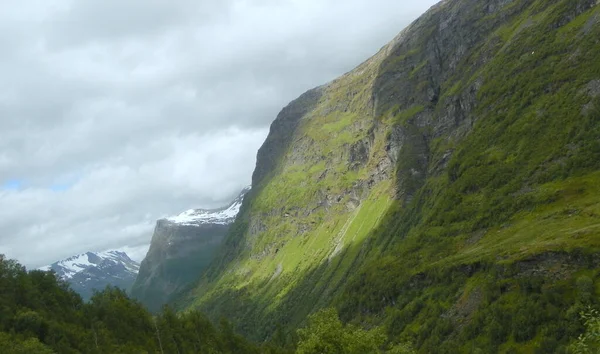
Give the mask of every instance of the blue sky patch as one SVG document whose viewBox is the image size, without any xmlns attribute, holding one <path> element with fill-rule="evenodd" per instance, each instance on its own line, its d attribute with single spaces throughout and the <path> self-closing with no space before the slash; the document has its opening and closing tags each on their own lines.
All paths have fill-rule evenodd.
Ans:
<svg viewBox="0 0 600 354">
<path fill-rule="evenodd" d="M 19 190 L 22 186 L 22 181 L 18 180 L 9 180 L 3 183 L 1 188 L 4 190 Z"/>
</svg>

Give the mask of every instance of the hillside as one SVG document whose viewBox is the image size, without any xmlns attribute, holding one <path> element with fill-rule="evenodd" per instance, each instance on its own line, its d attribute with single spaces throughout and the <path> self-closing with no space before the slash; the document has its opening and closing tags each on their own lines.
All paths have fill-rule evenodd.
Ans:
<svg viewBox="0 0 600 354">
<path fill-rule="evenodd" d="M 596 0 L 446 0 L 433 7 L 369 60 L 337 80 L 307 92 L 280 111 L 258 156 L 251 189 L 220 253 L 194 290 L 179 295 L 178 307 L 201 309 L 214 319 L 226 315 L 242 332 L 262 340 L 282 331 L 290 338 L 310 313 L 326 307 L 336 306 L 343 320 L 366 327 L 381 326 L 390 341 L 411 341 L 420 352 L 559 352 L 584 329 L 577 313 L 587 304 L 596 304 L 600 240 L 600 71 L 600 8 Z"/>
</svg>

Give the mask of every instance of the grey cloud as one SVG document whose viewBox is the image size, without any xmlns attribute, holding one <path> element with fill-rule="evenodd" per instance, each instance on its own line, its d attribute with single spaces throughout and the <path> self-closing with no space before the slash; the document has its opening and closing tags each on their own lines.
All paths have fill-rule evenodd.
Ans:
<svg viewBox="0 0 600 354">
<path fill-rule="evenodd" d="M 121 245 L 133 245 L 148 241 L 155 219 L 180 212 L 192 206 L 216 207 L 233 197 L 243 185 L 249 183 L 248 171 L 252 169 L 254 160 L 243 152 L 248 149 L 256 150 L 266 134 L 266 130 L 248 131 L 230 129 L 212 137 L 191 135 L 186 137 L 172 136 L 162 142 L 161 146 L 169 151 L 162 159 L 139 161 L 139 156 L 132 154 L 119 161 L 112 161 L 92 167 L 69 190 L 57 192 L 42 188 L 31 188 L 21 191 L 0 191 L 0 232 L 3 236 L 1 250 L 7 249 L 26 264 L 43 264 L 51 261 L 59 254 L 67 255 L 90 250 L 100 250 Z M 37 246 L 46 251 L 41 254 L 35 252 Z M 36 247 L 25 247 L 21 245 L 35 245 Z"/>
<path fill-rule="evenodd" d="M 53 16 L 46 19 L 45 24 L 49 34 L 47 39 L 50 43 L 69 46 L 98 41 L 109 41 L 117 39 L 127 39 L 161 35 L 173 29 L 174 26 L 181 26 L 193 22 L 205 25 L 218 20 L 232 1 L 204 1 L 182 0 L 171 1 L 157 0 L 131 0 L 127 1 L 111 0 L 103 0 L 81 1 L 72 0 L 65 3 Z"/>
<path fill-rule="evenodd" d="M 213 207 L 225 203 L 250 181 L 255 155 L 279 109 L 306 90 L 324 83 L 349 70 L 374 53 L 434 1 L 410 2 L 383 0 L 285 0 L 170 1 L 148 0 L 116 1 L 34 0 L 7 2 L 0 16 L 0 155 L 0 186 L 11 180 L 21 181 L 22 189 L 0 190 L 0 251 L 30 266 L 38 266 L 78 252 L 125 246 L 136 247 L 148 242 L 155 219 L 193 207 Z"/>
</svg>

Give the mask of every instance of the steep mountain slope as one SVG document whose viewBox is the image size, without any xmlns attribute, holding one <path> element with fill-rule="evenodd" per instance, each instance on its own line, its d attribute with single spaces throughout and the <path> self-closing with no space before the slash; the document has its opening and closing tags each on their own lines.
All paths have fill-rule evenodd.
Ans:
<svg viewBox="0 0 600 354">
<path fill-rule="evenodd" d="M 600 258 L 600 65 L 600 10 L 596 0 L 446 0 L 436 5 L 369 60 L 337 80 L 307 92 L 280 112 L 258 156 L 252 188 L 219 256 L 194 290 L 187 293 L 178 304 L 183 307 L 199 307 L 215 318 L 225 314 L 244 332 L 259 338 L 272 336 L 277 326 L 290 331 L 304 321 L 306 315 L 322 307 L 336 306 L 344 319 L 368 326 L 382 325 L 391 340 L 410 339 L 421 352 L 551 351 L 565 345 L 583 329 L 576 313 L 585 305 L 594 303 Z"/>
<path fill-rule="evenodd" d="M 213 210 L 197 209 L 188 210 L 174 217 L 158 220 L 153 235 L 150 248 L 141 265 L 138 277 L 132 287 L 131 295 L 139 300 L 152 311 L 158 311 L 160 307 L 168 302 L 173 294 L 190 285 L 212 260 L 223 239 L 238 213 L 245 195 L 250 190 L 246 187 L 231 204 L 225 207 Z"/>
<path fill-rule="evenodd" d="M 132 285 L 137 275 L 140 265 L 136 262 L 130 259 L 127 253 L 115 250 L 100 252 L 90 252 L 70 257 L 66 259 L 41 268 L 43 270 L 52 270 L 62 279 L 68 282 L 73 290 L 77 292 L 85 301 L 89 300 L 93 294 L 94 290 L 102 290 L 108 285 L 120 288 L 128 291 Z"/>
</svg>

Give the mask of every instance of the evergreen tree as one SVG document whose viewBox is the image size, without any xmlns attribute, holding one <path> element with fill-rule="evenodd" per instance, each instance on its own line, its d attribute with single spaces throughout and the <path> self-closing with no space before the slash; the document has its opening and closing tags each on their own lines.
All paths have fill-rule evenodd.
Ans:
<svg viewBox="0 0 600 354">
<path fill-rule="evenodd" d="M 36 270 L 29 272 L 21 265 L 0 255 L 0 353 L 23 354 L 78 353 L 121 353 L 125 354 L 140 353 L 180 354 L 189 353 L 283 353 L 275 346 L 258 346 L 235 334 L 230 324 L 224 321 L 218 331 L 205 316 L 197 312 L 178 314 L 167 306 L 155 317 L 138 302 L 131 299 L 119 288 L 109 287 L 94 294 L 89 303 L 84 303 L 79 295 L 70 289 L 67 283 L 58 279 L 54 273 Z"/>
</svg>

